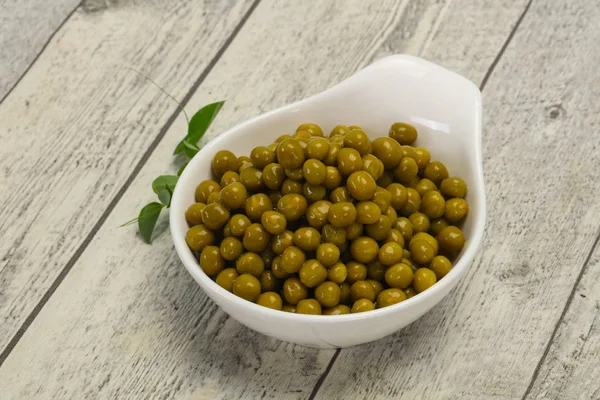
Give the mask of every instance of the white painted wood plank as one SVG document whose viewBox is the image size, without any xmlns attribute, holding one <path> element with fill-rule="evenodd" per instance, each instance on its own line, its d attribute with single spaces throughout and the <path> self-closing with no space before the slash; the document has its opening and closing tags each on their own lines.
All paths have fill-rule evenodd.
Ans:
<svg viewBox="0 0 600 400">
<path fill-rule="evenodd" d="M 370 345 L 342 351 L 317 398 L 346 398 L 351 395 L 367 399 L 386 398 L 495 399 L 522 399 L 600 228 L 600 205 L 595 194 L 600 188 L 600 137 L 597 133 L 600 123 L 600 77 L 598 73 L 600 29 L 597 23 L 600 12 L 595 4 L 585 1 L 535 1 L 484 89 L 484 151 L 489 215 L 483 248 L 464 281 L 433 311 L 402 332 Z M 560 360 L 544 367 L 536 392 L 539 398 L 568 399 L 597 397 L 598 365 L 592 355 L 599 342 L 588 340 L 589 349 L 583 349 L 583 342 L 569 342 L 593 323 L 598 314 L 593 286 L 581 290 L 595 299 L 582 306 L 580 317 L 575 309 L 569 326 L 560 327 L 564 334 L 554 353 Z M 569 354 L 576 347 L 589 355 L 586 372 L 585 360 Z M 596 280 L 598 263 L 590 267 L 590 281 Z M 579 362 L 584 363 L 572 377 L 568 369 Z M 583 301 L 577 294 L 575 306 Z"/>
<path fill-rule="evenodd" d="M 35 59 L 52 35 L 79 4 L 81 0 L 56 0 L 52 1 L 42 0 L 3 0 L 0 5 L 0 100 L 4 98 Z"/>
<path fill-rule="evenodd" d="M 596 248 L 595 252 L 591 259 L 581 280 L 574 293 L 573 299 L 568 310 L 559 326 L 554 340 L 526 399 L 600 399 L 600 363 L 598 357 L 600 350 L 600 248 Z"/>
<path fill-rule="evenodd" d="M 92 229 L 154 139 L 178 107 L 153 86 L 125 67 L 133 67 L 151 75 L 176 97 L 183 98 L 228 38 L 251 5 L 250 1 L 237 2 L 205 1 L 150 2 L 141 0 L 124 2 L 104 2 L 105 8 L 82 7 L 83 12 L 76 12 L 57 34 L 29 72 L 0 106 L 0 283 L 0 351 L 4 348 Z"/>
<path fill-rule="evenodd" d="M 122 231 L 115 228 L 151 198 L 150 181 L 158 174 L 171 171 L 171 151 L 185 130 L 184 120 L 177 119 L 159 146 L 81 257 L 0 369 L 0 387 L 10 388 L 9 397 L 79 397 L 111 398 L 117 396 L 147 398 L 307 398 L 334 353 L 287 345 L 255 333 L 228 318 L 210 302 L 198 288 L 177 259 L 163 218 L 153 246 L 145 246 L 131 231 Z M 509 7 L 497 7 L 498 16 L 494 23 L 482 18 L 497 2 L 461 1 L 447 2 L 398 1 L 280 2 L 263 0 L 225 54 L 192 99 L 188 109 L 193 110 L 218 97 L 228 101 L 209 136 L 251 116 L 320 91 L 353 73 L 357 69 L 384 55 L 408 50 L 417 55 L 422 43 L 428 43 L 425 55 L 444 64 L 444 51 L 455 64 L 460 59 L 453 52 L 457 48 L 467 52 L 457 71 L 477 80 L 482 78 L 524 6 L 524 1 L 515 2 Z M 474 24 L 457 26 L 460 16 L 467 16 Z M 302 23 L 289 23 L 292 18 L 301 19 Z"/>
</svg>

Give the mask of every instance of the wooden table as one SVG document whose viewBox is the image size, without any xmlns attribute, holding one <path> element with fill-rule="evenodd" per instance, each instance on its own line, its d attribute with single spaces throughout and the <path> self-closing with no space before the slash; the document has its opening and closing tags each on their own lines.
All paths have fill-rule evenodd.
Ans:
<svg viewBox="0 0 600 400">
<path fill-rule="evenodd" d="M 341 1 L 97 0 L 10 0 L 0 3 L 0 399 L 158 398 L 162 399 L 253 398 L 288 399 L 583 399 L 600 399 L 600 251 L 598 243 L 600 236 L 600 9 L 594 0 L 363 0 Z M 211 101 L 226 100 L 226 105 L 210 131 L 210 137 L 252 116 L 321 91 L 377 59 L 396 52 L 419 55 L 455 71 L 481 85 L 484 101 L 484 156 L 489 212 L 484 244 L 466 278 L 438 307 L 400 333 L 370 344 L 341 350 L 318 350 L 291 345 L 257 334 L 231 319 L 210 302 L 181 265 L 171 244 L 166 216 L 160 220 L 153 246 L 144 245 L 135 231 L 116 228 L 154 197 L 149 184 L 156 175 L 173 172 L 172 150 L 187 128 L 174 102 L 126 67 L 133 67 L 150 76 L 192 111 Z"/>
</svg>

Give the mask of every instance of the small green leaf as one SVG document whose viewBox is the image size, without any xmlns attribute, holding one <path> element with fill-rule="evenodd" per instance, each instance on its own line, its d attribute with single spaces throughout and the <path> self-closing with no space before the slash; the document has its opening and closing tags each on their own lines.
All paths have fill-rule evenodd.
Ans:
<svg viewBox="0 0 600 400">
<path fill-rule="evenodd" d="M 151 244 L 152 234 L 161 211 L 166 205 L 155 202 L 152 202 L 143 207 L 140 212 L 138 219 L 138 226 L 140 234 L 145 242 L 148 244 Z"/>
<path fill-rule="evenodd" d="M 205 106 L 193 115 L 188 126 L 188 142 L 197 143 L 208 129 L 220 111 L 224 104 L 224 101 L 219 101 Z"/>
<path fill-rule="evenodd" d="M 167 184 L 165 188 L 161 190 L 158 194 L 158 197 L 161 202 L 166 205 L 167 208 L 170 207 L 171 202 L 173 194 L 175 187 L 168 184 Z"/>
<path fill-rule="evenodd" d="M 187 162 L 178 170 L 177 175 L 177 176 L 181 176 L 181 175 L 188 164 L 188 162 Z"/>
<path fill-rule="evenodd" d="M 190 143 L 195 144 L 201 139 L 221 109 L 225 101 L 221 101 L 207 105 L 194 114 L 188 125 L 188 133 L 184 140 L 186 140 Z M 183 140 L 175 148 L 174 154 L 178 154 L 184 151 L 186 146 Z"/>
<path fill-rule="evenodd" d="M 170 206 L 171 198 L 172 194 L 171 191 L 166 188 L 164 189 L 163 189 L 158 193 L 158 197 L 161 202 L 162 203 L 166 206 L 168 207 Z"/>
<path fill-rule="evenodd" d="M 162 175 L 158 177 L 152 182 L 152 188 L 155 194 L 159 194 L 161 190 L 165 189 L 168 185 L 173 187 L 177 184 L 178 176 L 172 175 Z"/>
<path fill-rule="evenodd" d="M 183 140 L 185 154 L 190 158 L 194 157 L 199 151 L 200 150 L 195 144 L 191 143 L 186 139 Z"/>
</svg>

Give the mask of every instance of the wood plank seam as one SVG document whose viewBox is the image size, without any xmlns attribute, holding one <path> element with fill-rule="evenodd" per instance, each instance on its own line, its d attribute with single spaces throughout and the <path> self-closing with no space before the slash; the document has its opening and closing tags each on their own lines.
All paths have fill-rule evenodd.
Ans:
<svg viewBox="0 0 600 400">
<path fill-rule="evenodd" d="M 548 354 L 555 340 L 558 331 L 571 305 L 577 289 L 578 288 L 582 278 L 585 273 L 596 248 L 600 242 L 600 230 L 599 230 L 588 254 L 578 275 L 565 305 L 557 321 L 540 360 L 538 362 L 534 371 L 530 382 L 522 398 L 524 400 L 528 397 L 537 379 L 541 369 L 545 362 Z"/>
<path fill-rule="evenodd" d="M 4 100 L 8 97 L 15 87 L 20 83 L 23 78 L 29 71 L 39 58 L 45 51 L 50 42 L 52 41 L 56 34 L 70 19 L 73 15 L 82 5 L 84 0 L 81 0 L 66 17 L 57 27 L 48 38 L 38 53 L 35 57 L 15 82 L 6 93 L 0 100 L 0 106 Z"/>
<path fill-rule="evenodd" d="M 25 320 L 14 336 L 0 355 L 0 368 L 4 362 L 50 298 L 60 285 L 72 268 L 91 242 L 98 231 L 104 223 L 159 144 L 173 123 L 181 112 L 179 106 L 163 126 L 156 137 L 141 158 L 127 179 L 81 244 L 49 287 Z M 220 59 L 251 15 L 261 0 L 255 0 L 227 39 L 198 78 L 190 88 L 181 102 L 181 107 L 185 107 L 193 95 Z M 69 18 L 81 4 L 69 15 Z"/>
<path fill-rule="evenodd" d="M 524 9 L 504 43 L 500 50 L 492 62 L 485 75 L 479 87 L 481 91 L 483 91 L 489 78 L 490 77 L 499 61 L 502 57 L 529 10 L 533 0 L 529 0 Z M 331 370 L 342 349 L 337 349 L 330 363 L 317 382 L 308 400 L 314 400 L 322 384 Z M 548 351 L 553 340 L 561 320 L 564 316 L 572 298 L 578 283 L 582 276 L 582 273 L 580 273 L 571 293 L 571 295 L 563 312 L 544 354 L 543 359 Z M 600 238 L 600 232 L 594 243 L 582 270 L 583 271 L 591 256 L 595 247 L 596 247 Z M 536 369 L 534 374 L 534 378 L 541 366 L 541 362 Z M 531 382 L 526 393 L 527 394 L 531 388 L 534 380 Z"/>
<path fill-rule="evenodd" d="M 480 90 L 482 91 L 486 85 L 489 78 L 493 72 L 497 64 L 505 52 L 506 49 L 512 40 L 515 33 L 521 24 L 525 16 L 528 12 L 533 1 L 534 0 L 529 0 L 523 12 L 517 21 L 513 29 L 510 33 L 507 39 L 494 60 L 493 61 L 485 75 L 480 86 Z"/>
<path fill-rule="evenodd" d="M 314 400 L 321 387 L 322 383 L 324 382 L 333 366 L 337 359 L 342 349 L 338 348 L 333 355 L 328 365 L 322 374 L 317 381 L 308 399 L 309 400 Z"/>
</svg>

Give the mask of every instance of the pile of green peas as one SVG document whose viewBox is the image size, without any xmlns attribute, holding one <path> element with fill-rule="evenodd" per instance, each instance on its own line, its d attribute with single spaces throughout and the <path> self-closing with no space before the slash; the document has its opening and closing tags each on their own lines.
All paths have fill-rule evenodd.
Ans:
<svg viewBox="0 0 600 400">
<path fill-rule="evenodd" d="M 455 259 L 464 247 L 465 239 L 460 227 L 468 212 L 466 199 L 467 187 L 462 178 L 451 176 L 441 161 L 432 161 L 428 149 L 413 146 L 418 136 L 416 127 L 398 121 L 391 126 L 388 136 L 371 140 L 361 127 L 337 125 L 326 138 L 318 124 L 301 124 L 293 135 L 283 134 L 272 145 L 255 147 L 248 156 L 237 156 L 226 150 L 218 151 L 211 163 L 214 179 L 201 182 L 195 190 L 196 202 L 188 208 L 185 215 L 190 228 L 186 235 L 187 244 L 198 257 L 200 268 L 223 288 L 244 299 L 272 309 L 304 314 L 335 315 L 368 311 L 399 303 L 428 289 L 451 270 Z"/>
</svg>

